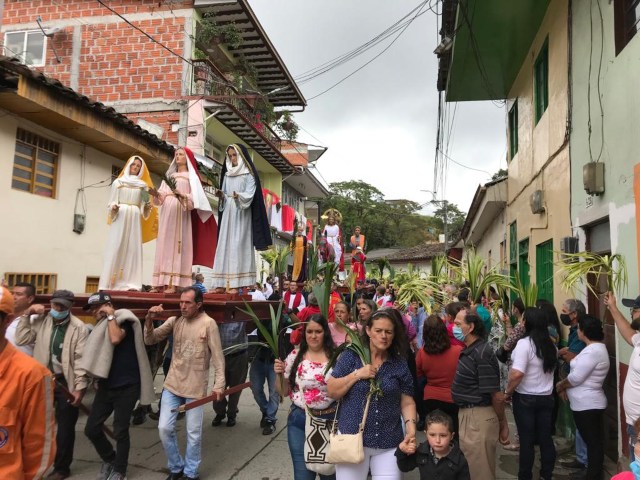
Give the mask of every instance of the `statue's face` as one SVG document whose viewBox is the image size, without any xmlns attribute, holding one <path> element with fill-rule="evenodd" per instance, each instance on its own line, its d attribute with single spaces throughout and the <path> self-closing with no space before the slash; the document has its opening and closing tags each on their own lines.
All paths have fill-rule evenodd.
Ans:
<svg viewBox="0 0 640 480">
<path fill-rule="evenodd" d="M 142 167 L 142 163 L 139 159 L 135 159 L 130 165 L 129 170 L 129 174 L 133 176 L 137 176 L 139 174 Z"/>
<path fill-rule="evenodd" d="M 331 215 L 328 218 L 328 224 L 330 225 L 334 225 L 335 223 L 335 217 Z"/>
<path fill-rule="evenodd" d="M 227 150 L 227 154 L 233 166 L 236 166 L 238 162 L 238 155 L 235 149 L 234 148 L 230 148 Z"/>
<path fill-rule="evenodd" d="M 360 227 L 356 227 L 355 230 L 355 235 L 360 235 L 361 232 Z"/>
<path fill-rule="evenodd" d="M 297 229 L 300 234 L 303 234 L 306 226 L 304 224 L 300 223 L 299 225 L 298 223 L 298 227 Z"/>
<path fill-rule="evenodd" d="M 182 149 L 177 149 L 175 153 L 175 160 L 177 165 L 180 166 L 186 165 L 187 161 L 187 157 L 186 152 Z"/>
</svg>

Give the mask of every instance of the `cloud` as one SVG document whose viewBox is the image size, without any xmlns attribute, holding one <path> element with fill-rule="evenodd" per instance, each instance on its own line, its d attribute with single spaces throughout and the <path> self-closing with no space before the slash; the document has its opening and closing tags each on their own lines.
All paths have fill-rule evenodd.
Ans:
<svg viewBox="0 0 640 480">
<path fill-rule="evenodd" d="M 423 203 L 431 200 L 431 195 L 420 190 L 434 190 L 434 165 L 438 102 L 436 87 L 437 59 L 432 51 L 439 42 L 437 16 L 428 12 L 415 20 L 390 49 L 369 65 L 324 95 L 310 101 L 306 111 L 295 115 L 299 124 L 329 148 L 317 165 L 322 175 L 328 182 L 361 179 L 379 188 L 388 199 L 404 198 Z M 320 2 L 293 0 L 249 0 L 253 9 L 291 73 L 295 77 L 356 47 L 380 33 L 418 5 L 417 0 L 324 0 Z M 467 211 L 478 184 L 486 182 L 499 168 L 505 168 L 505 112 L 489 102 L 458 103 L 448 155 L 457 162 L 489 173 L 466 169 L 449 161 L 446 190 L 437 194 Z M 299 86 L 308 99 L 329 87 L 376 55 L 391 39 L 327 74 Z M 301 130 L 300 140 L 317 144 L 318 140 Z M 451 119 L 455 107 L 452 103 L 448 110 Z"/>
</svg>

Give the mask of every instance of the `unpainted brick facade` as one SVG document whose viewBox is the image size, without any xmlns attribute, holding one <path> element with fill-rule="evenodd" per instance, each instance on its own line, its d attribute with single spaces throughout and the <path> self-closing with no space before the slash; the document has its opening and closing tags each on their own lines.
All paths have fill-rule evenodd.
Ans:
<svg viewBox="0 0 640 480">
<path fill-rule="evenodd" d="M 39 15 L 45 27 L 61 26 L 62 30 L 47 40 L 45 65 L 37 69 L 93 99 L 113 105 L 117 110 L 123 111 L 134 120 L 139 117 L 164 127 L 164 140 L 178 144 L 177 133 L 171 131 L 171 125 L 180 121 L 180 110 L 176 105 L 189 91 L 189 74 L 183 79 L 185 62 L 150 39 L 94 0 L 5 0 L 2 22 L 2 39 L 4 43 L 4 32 L 39 29 L 35 21 Z M 110 0 L 105 3 L 162 44 L 180 55 L 190 58 L 190 54 L 185 54 L 185 45 L 192 45 L 188 33 L 191 29 L 193 1 L 171 0 Z M 158 103 L 166 103 L 168 110 L 159 110 Z M 54 49 L 60 61 L 55 58 Z"/>
</svg>

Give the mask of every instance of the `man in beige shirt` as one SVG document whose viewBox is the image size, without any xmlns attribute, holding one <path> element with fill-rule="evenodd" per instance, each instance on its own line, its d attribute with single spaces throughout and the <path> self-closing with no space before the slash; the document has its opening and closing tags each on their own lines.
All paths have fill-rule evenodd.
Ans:
<svg viewBox="0 0 640 480">
<path fill-rule="evenodd" d="M 162 305 L 151 307 L 145 319 L 144 337 L 146 345 L 154 344 L 173 334 L 173 346 L 171 367 L 164 383 L 158 429 L 168 462 L 170 474 L 166 480 L 193 480 L 199 478 L 198 473 L 201 457 L 201 440 L 204 405 L 187 411 L 186 416 L 187 446 L 184 458 L 180 455 L 175 428 L 177 414 L 174 410 L 182 404 L 186 404 L 207 394 L 210 365 L 212 362 L 215 374 L 213 393 L 222 394 L 225 384 L 225 365 L 217 323 L 203 311 L 203 294 L 198 288 L 188 287 L 183 290 L 180 299 L 181 316 L 168 318 L 160 327 L 154 329 L 153 322 L 163 310 Z"/>
</svg>

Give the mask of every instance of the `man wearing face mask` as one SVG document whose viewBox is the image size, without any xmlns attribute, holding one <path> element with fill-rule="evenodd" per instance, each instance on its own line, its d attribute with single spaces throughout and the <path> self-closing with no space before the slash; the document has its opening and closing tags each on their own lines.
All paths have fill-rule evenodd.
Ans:
<svg viewBox="0 0 640 480">
<path fill-rule="evenodd" d="M 31 305 L 21 318 L 16 329 L 16 344 L 21 345 L 34 344 L 33 356 L 39 362 L 49 368 L 55 379 L 54 401 L 56 422 L 58 426 L 56 437 L 57 448 L 53 472 L 47 476 L 47 480 L 61 480 L 70 476 L 70 466 L 72 462 L 75 437 L 75 428 L 79 412 L 78 406 L 83 398 L 88 382 L 85 371 L 78 367 L 83 354 L 87 333 L 86 324 L 70 313 L 74 300 L 74 294 L 68 290 L 56 290 L 51 299 L 51 310 L 45 314 L 45 306 L 38 304 Z M 29 316 L 33 314 L 38 315 L 32 323 Z M 74 397 L 71 401 L 68 391 Z"/>
<path fill-rule="evenodd" d="M 569 333 L 567 343 L 567 347 L 562 348 L 558 352 L 559 357 L 566 363 L 568 369 L 570 369 L 570 363 L 587 345 L 578 338 L 578 319 L 587 313 L 585 306 L 580 300 L 574 299 L 568 299 L 563 303 L 560 315 L 560 319 L 563 324 L 569 327 Z M 580 470 L 576 477 L 586 473 L 587 459 L 587 451 L 585 443 L 576 429 L 575 449 L 577 457 L 573 460 L 560 462 L 562 467 Z"/>
</svg>

